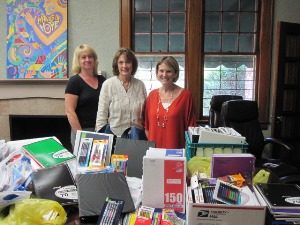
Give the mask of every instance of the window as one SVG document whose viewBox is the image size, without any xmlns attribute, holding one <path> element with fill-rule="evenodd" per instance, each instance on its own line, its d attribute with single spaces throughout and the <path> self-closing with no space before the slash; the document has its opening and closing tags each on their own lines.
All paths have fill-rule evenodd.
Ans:
<svg viewBox="0 0 300 225">
<path fill-rule="evenodd" d="M 214 95 L 219 94 L 240 95 L 249 100 L 255 99 L 255 68 L 257 44 L 256 40 L 259 34 L 257 29 L 258 9 L 258 0 L 212 0 L 204 2 L 204 30 L 203 34 L 204 38 L 204 63 L 203 84 L 204 84 L 202 101 L 203 116 L 209 116 L 210 99 Z"/>
<path fill-rule="evenodd" d="M 185 15 L 186 9 L 185 0 L 135 0 L 132 5 L 133 9 L 132 11 L 134 19 L 132 22 L 132 48 L 135 52 L 139 62 L 139 66 L 136 74 L 136 78 L 143 80 L 146 85 L 146 88 L 148 93 L 153 89 L 160 87 L 160 83 L 156 80 L 155 67 L 158 60 L 164 55 L 173 55 L 178 61 L 180 68 L 180 75 L 177 84 L 182 87 L 184 87 L 185 50 Z"/>
<path fill-rule="evenodd" d="M 137 72 L 136 73 L 135 77 L 143 81 L 145 84 L 148 95 L 150 91 L 157 88 L 161 86 L 160 82 L 156 79 L 156 70 L 155 72 L 156 63 L 158 62 L 162 55 L 148 56 L 150 55 L 141 55 L 137 53 L 136 54 L 139 63 Z M 184 56 L 173 55 L 176 59 L 178 62 L 180 71 L 179 72 L 179 80 L 175 83 L 181 87 L 184 87 L 184 66 L 185 68 Z"/>
<path fill-rule="evenodd" d="M 185 0 L 136 0 L 134 1 L 133 18 L 134 16 L 133 25 L 133 47 L 136 53 L 148 52 L 157 53 L 177 53 L 175 52 L 184 53 L 185 33 Z"/>
<path fill-rule="evenodd" d="M 164 54 L 171 54 L 177 56 L 182 66 L 181 84 L 188 88 L 192 93 L 199 122 L 207 121 L 209 102 L 212 94 L 237 94 L 242 95 L 247 99 L 253 99 L 258 102 L 261 122 L 268 123 L 269 111 L 269 98 L 271 65 L 272 29 L 272 16 L 273 0 L 161 0 L 121 0 L 121 27 L 120 42 L 121 46 L 129 47 L 136 51 L 141 67 L 139 78 L 149 83 L 149 88 L 155 88 L 155 65 L 157 58 Z M 182 12 L 182 4 L 186 6 Z M 176 41 L 171 41 L 174 36 Z M 178 44 L 184 41 L 182 45 Z"/>
</svg>

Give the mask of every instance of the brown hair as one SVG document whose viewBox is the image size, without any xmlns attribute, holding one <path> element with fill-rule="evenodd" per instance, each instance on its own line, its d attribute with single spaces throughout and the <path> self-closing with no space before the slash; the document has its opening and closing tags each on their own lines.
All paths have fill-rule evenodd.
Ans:
<svg viewBox="0 0 300 225">
<path fill-rule="evenodd" d="M 173 69 L 176 75 L 176 76 L 173 81 L 174 82 L 176 82 L 179 78 L 179 65 L 176 59 L 172 56 L 164 56 L 164 57 L 160 59 L 160 60 L 156 65 L 156 74 L 158 73 L 158 69 L 160 65 L 164 63 L 165 64 Z"/>
<path fill-rule="evenodd" d="M 132 64 L 132 75 L 134 75 L 136 73 L 138 65 L 138 62 L 136 57 L 134 53 L 134 52 L 127 48 L 120 48 L 115 54 L 112 64 L 113 72 L 114 75 L 119 75 L 118 64 L 118 60 L 120 56 L 124 54 L 127 58 L 127 60 L 131 62 Z"/>
</svg>

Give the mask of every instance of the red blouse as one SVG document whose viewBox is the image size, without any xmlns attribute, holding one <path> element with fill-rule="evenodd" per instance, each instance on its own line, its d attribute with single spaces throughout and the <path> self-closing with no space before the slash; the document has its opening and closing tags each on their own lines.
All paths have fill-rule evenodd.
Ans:
<svg viewBox="0 0 300 225">
<path fill-rule="evenodd" d="M 157 148 L 185 148 L 185 138 L 184 133 L 188 128 L 188 126 L 195 126 L 195 120 L 196 122 L 193 106 L 191 93 L 187 90 L 183 89 L 179 96 L 175 99 L 173 101 L 166 111 L 159 99 L 159 89 L 154 89 L 156 90 L 151 91 L 149 95 L 146 100 L 145 117 L 145 129 L 148 130 L 148 140 L 155 142 Z"/>
</svg>

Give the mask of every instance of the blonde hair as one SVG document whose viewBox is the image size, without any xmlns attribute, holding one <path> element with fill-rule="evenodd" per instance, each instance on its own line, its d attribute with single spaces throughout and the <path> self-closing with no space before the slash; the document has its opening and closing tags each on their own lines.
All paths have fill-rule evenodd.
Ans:
<svg viewBox="0 0 300 225">
<path fill-rule="evenodd" d="M 95 61 L 94 69 L 93 70 L 94 74 L 97 74 L 98 72 L 98 57 L 94 49 L 86 44 L 82 44 L 78 46 L 77 46 L 74 51 L 73 58 L 72 67 L 72 71 L 73 75 L 75 74 L 79 74 L 81 71 L 81 67 L 79 61 L 80 56 L 84 53 L 92 55 Z"/>
<path fill-rule="evenodd" d="M 156 74 L 158 73 L 158 69 L 160 65 L 164 63 L 165 64 L 168 66 L 173 69 L 176 75 L 176 76 L 173 81 L 174 82 L 176 82 L 179 78 L 179 65 L 176 59 L 172 56 L 164 56 L 164 57 L 160 59 L 160 60 L 156 65 Z"/>
</svg>

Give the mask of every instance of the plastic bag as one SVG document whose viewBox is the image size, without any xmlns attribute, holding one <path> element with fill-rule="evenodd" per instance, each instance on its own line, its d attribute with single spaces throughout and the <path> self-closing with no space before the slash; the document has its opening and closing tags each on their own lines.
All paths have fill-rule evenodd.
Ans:
<svg viewBox="0 0 300 225">
<path fill-rule="evenodd" d="M 25 199 L 29 199 L 32 193 L 31 191 L 0 191 L 0 213 L 1 211 L 1 210 L 10 205 L 12 205 L 16 203 Z"/>
<path fill-rule="evenodd" d="M 260 183 L 268 183 L 270 176 L 270 172 L 266 171 L 268 170 L 260 169 L 262 170 L 259 170 L 253 178 L 253 184 Z"/>
<path fill-rule="evenodd" d="M 4 159 L 9 155 L 9 150 L 7 144 L 6 145 L 5 140 L 0 140 L 0 162 Z"/>
<path fill-rule="evenodd" d="M 211 157 L 203 157 L 195 156 L 189 160 L 187 164 L 188 174 L 189 177 L 196 173 L 205 173 L 207 177 L 210 177 L 211 163 Z"/>
<path fill-rule="evenodd" d="M 9 191 L 16 190 L 14 191 L 22 190 L 26 190 L 27 187 L 31 179 L 30 176 L 32 172 L 32 169 L 30 159 L 24 155 L 24 152 L 20 151 L 15 151 L 10 154 L 2 161 L 0 163 L 0 170 L 2 171 L 0 174 L 0 191 Z"/>
<path fill-rule="evenodd" d="M 25 199 L 15 204 L 15 206 L 10 209 L 8 216 L 4 217 L 5 218 L 0 218 L 0 225 L 59 225 L 64 225 L 67 219 L 67 214 L 62 206 L 57 202 L 52 200 L 40 199 Z"/>
</svg>

